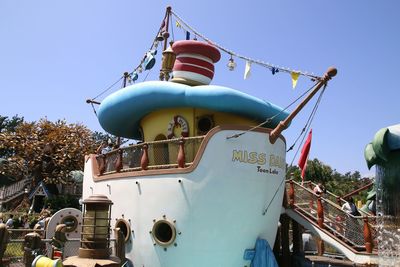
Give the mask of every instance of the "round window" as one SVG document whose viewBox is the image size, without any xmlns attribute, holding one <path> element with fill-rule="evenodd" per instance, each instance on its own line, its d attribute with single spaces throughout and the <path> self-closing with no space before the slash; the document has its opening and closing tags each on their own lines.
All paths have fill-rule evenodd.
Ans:
<svg viewBox="0 0 400 267">
<path fill-rule="evenodd" d="M 78 226 L 78 221 L 76 217 L 71 215 L 69 215 L 62 218 L 61 223 L 66 225 L 66 230 L 65 230 L 68 234 L 68 232 L 72 232 L 76 230 Z"/>
<path fill-rule="evenodd" d="M 153 237 L 157 244 L 166 247 L 170 245 L 175 241 L 176 237 L 176 229 L 174 225 L 168 221 L 166 220 L 160 220 L 155 222 L 153 226 L 152 233 Z"/>
<path fill-rule="evenodd" d="M 214 121 L 212 117 L 213 116 L 205 115 L 207 116 L 203 116 L 198 119 L 197 126 L 198 132 L 201 134 L 205 134 L 214 127 Z"/>
<path fill-rule="evenodd" d="M 131 230 L 129 223 L 125 220 L 123 219 L 119 219 L 116 221 L 115 228 L 120 228 L 121 232 L 123 233 L 125 242 L 128 242 L 130 238 Z"/>
</svg>

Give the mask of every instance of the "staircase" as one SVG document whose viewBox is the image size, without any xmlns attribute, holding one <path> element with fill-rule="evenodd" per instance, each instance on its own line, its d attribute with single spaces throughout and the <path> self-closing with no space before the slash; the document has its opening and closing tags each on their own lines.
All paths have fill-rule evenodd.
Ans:
<svg viewBox="0 0 400 267">
<path fill-rule="evenodd" d="M 31 184 L 31 180 L 30 178 L 26 178 L 24 179 L 16 182 L 8 186 L 3 186 L 0 190 L 0 207 L 3 207 L 5 203 L 6 204 L 15 199 L 21 196 L 26 193 L 24 189 L 29 189 Z"/>
<path fill-rule="evenodd" d="M 315 235 L 320 237 L 323 241 L 328 243 L 344 254 L 350 260 L 358 264 L 377 264 L 378 260 L 376 245 L 377 230 L 376 217 L 360 211 L 361 216 L 353 216 L 341 210 L 340 202 L 342 199 L 329 192 L 320 196 L 316 195 L 312 189 L 315 184 L 309 183 L 300 184 L 290 179 L 286 184 L 287 200 L 285 212 L 290 218 L 309 230 Z"/>
</svg>

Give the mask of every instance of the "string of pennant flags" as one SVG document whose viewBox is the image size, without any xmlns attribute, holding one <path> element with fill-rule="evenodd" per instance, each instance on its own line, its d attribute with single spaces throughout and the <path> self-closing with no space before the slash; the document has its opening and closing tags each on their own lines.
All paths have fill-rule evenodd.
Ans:
<svg viewBox="0 0 400 267">
<path fill-rule="evenodd" d="M 230 49 L 224 47 L 213 41 L 200 33 L 187 23 L 177 14 L 171 10 L 171 14 L 175 17 L 175 26 L 184 30 L 186 34 L 186 38 L 190 37 L 190 32 L 196 35 L 195 39 L 199 37 L 215 46 L 222 51 L 230 55 L 230 59 L 228 65 L 229 69 L 233 70 L 236 65 L 233 60 L 233 57 L 239 58 L 246 61 L 246 65 L 245 63 L 244 79 L 250 78 L 252 63 L 269 69 L 274 76 L 277 72 L 289 73 L 292 80 L 292 84 L 293 90 L 296 86 L 300 76 L 304 76 L 310 78 L 312 81 L 321 80 L 322 78 L 311 73 L 298 70 L 293 70 L 288 68 L 282 67 L 265 62 L 261 60 L 255 59 L 245 56 L 239 54 Z"/>
<path fill-rule="evenodd" d="M 174 16 L 175 20 L 175 26 L 183 30 L 187 40 L 189 40 L 192 33 L 195 41 L 198 37 L 213 45 L 230 56 L 227 66 L 232 71 L 235 69 L 236 65 L 234 57 L 245 61 L 244 79 L 248 79 L 251 75 L 251 69 L 253 64 L 264 67 L 270 70 L 273 75 L 280 73 L 286 73 L 290 74 L 292 82 L 292 89 L 296 87 L 299 77 L 304 76 L 309 78 L 313 81 L 318 81 L 323 78 L 312 73 L 287 68 L 268 63 L 261 60 L 251 58 L 237 53 L 232 50 L 218 44 L 200 33 L 186 22 L 177 14 L 174 11 L 170 10 L 170 14 Z M 109 90 L 118 82 L 122 79 L 126 77 L 126 83 L 132 84 L 139 78 L 139 74 L 145 70 L 149 70 L 155 65 L 155 56 L 157 52 L 160 40 L 158 38 L 159 36 L 164 34 L 167 39 L 169 36 L 167 29 L 167 21 L 169 18 L 171 23 L 172 39 L 174 38 L 172 20 L 172 16 L 170 16 L 166 13 L 161 25 L 148 51 L 144 55 L 140 62 L 130 73 L 126 73 L 115 83 L 93 99 L 95 99 Z M 146 79 L 147 75 L 143 78 Z"/>
</svg>

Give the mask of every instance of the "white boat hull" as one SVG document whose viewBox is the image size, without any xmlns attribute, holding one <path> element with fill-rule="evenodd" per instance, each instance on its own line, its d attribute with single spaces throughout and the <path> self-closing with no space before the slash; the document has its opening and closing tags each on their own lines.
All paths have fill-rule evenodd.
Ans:
<svg viewBox="0 0 400 267">
<path fill-rule="evenodd" d="M 126 244 L 126 257 L 132 261 L 135 266 L 158 267 L 194 267 L 215 266 L 228 267 L 249 265 L 249 261 L 243 258 L 245 249 L 253 249 L 257 238 L 265 238 L 272 248 L 275 239 L 282 203 L 286 170 L 285 161 L 285 141 L 280 137 L 273 146 L 269 141 L 267 131 L 249 132 L 237 138 L 226 139 L 235 133 L 239 130 L 221 130 L 212 135 L 196 167 L 192 172 L 183 173 L 116 178 L 94 182 L 91 160 L 86 161 L 83 196 L 84 200 L 92 194 L 103 194 L 113 201 L 111 225 L 113 229 L 117 219 L 123 218 L 131 223 L 132 234 L 130 239 Z M 177 236 L 173 244 L 165 248 L 155 243 L 151 231 L 155 221 L 163 218 L 176 225 Z"/>
</svg>

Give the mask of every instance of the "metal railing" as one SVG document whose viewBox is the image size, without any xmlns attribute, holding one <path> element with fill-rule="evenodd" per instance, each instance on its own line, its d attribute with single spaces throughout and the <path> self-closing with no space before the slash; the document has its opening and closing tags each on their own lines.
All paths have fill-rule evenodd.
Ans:
<svg viewBox="0 0 400 267">
<path fill-rule="evenodd" d="M 4 254 L 3 259 L 8 259 L 12 266 L 25 266 L 24 262 L 24 238 L 26 234 L 33 232 L 38 232 L 41 236 L 45 235 L 43 230 L 24 229 L 9 229 L 9 237 L 10 237 L 6 250 Z M 63 258 L 74 255 L 78 255 L 78 250 L 80 245 L 80 241 L 79 237 L 74 239 L 69 239 L 67 240 L 63 249 Z M 41 239 L 41 248 L 35 251 L 35 255 L 43 255 L 47 257 L 52 258 L 53 249 L 51 243 L 53 239 Z M 110 255 L 116 255 L 115 251 L 116 243 L 116 239 L 111 239 L 110 248 Z"/>
<path fill-rule="evenodd" d="M 193 162 L 195 157 L 204 138 L 204 136 L 181 138 L 158 141 L 143 143 L 117 149 L 105 154 L 96 156 L 96 158 L 99 168 L 100 175 L 118 172 L 136 171 L 160 169 L 166 169 L 190 166 Z"/>
<path fill-rule="evenodd" d="M 323 197 L 340 206 L 346 202 L 348 201 L 345 199 L 347 198 L 338 196 L 331 192 L 327 190 L 326 191 Z M 311 181 L 304 181 L 303 184 L 304 187 L 307 187 L 313 190 L 317 184 Z M 364 211 L 360 209 L 359 212 L 360 212 L 362 216 L 370 216 L 370 214 L 369 214 Z M 370 186 L 369 184 L 368 186 Z"/>
<path fill-rule="evenodd" d="M 371 252 L 377 237 L 377 231 L 376 216 L 354 216 L 343 211 L 339 205 L 329 199 L 327 195 L 319 196 L 312 191 L 308 185 L 304 186 L 292 180 L 286 181 L 286 189 L 288 193 L 288 206 L 293 209 L 299 212 L 311 220 L 317 223 L 319 227 L 327 230 L 335 236 L 358 250 L 365 250 Z"/>
</svg>

